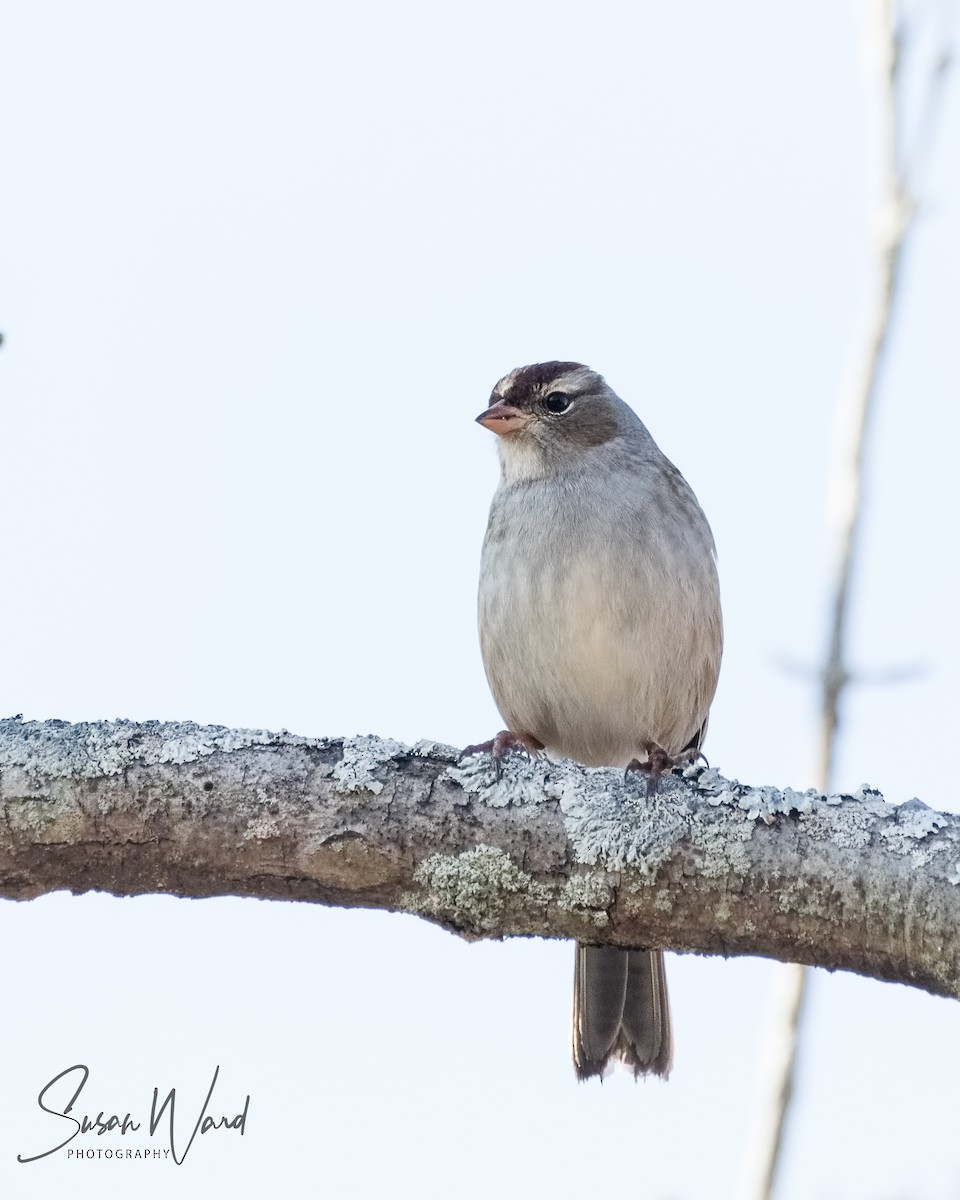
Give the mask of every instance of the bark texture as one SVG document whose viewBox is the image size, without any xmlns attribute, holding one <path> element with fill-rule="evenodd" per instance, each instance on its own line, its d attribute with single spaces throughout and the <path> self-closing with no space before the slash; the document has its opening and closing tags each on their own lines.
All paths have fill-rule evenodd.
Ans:
<svg viewBox="0 0 960 1200">
<path fill-rule="evenodd" d="M 425 741 L 412 748 L 382 738 L 324 739 L 189 724 L 0 721 L 0 895 L 22 901 L 56 889 L 197 897 L 234 895 L 412 912 L 469 938 L 540 935 L 614 945 L 733 955 L 751 954 L 854 971 L 960 997 L 960 817 L 935 812 L 916 801 L 895 807 L 866 785 L 853 796 L 748 787 L 699 765 L 662 781 L 659 795 L 647 799 L 643 777 L 512 755 L 498 780 L 486 755 L 464 759 L 453 749 Z"/>
</svg>

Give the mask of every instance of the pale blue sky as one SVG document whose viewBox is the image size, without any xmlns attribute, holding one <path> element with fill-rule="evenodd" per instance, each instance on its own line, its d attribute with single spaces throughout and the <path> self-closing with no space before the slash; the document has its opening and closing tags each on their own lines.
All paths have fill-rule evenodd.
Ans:
<svg viewBox="0 0 960 1200">
<path fill-rule="evenodd" d="M 474 616 L 478 552 L 497 471 L 492 437 L 473 423 L 495 381 L 513 366 L 552 357 L 589 362 L 631 403 L 698 492 L 718 542 L 728 645 L 707 748 L 713 765 L 745 782 L 811 785 L 817 702 L 809 680 L 823 648 L 826 581 L 824 494 L 830 414 L 865 284 L 866 140 L 852 9 L 845 4 L 461 3 L 39 3 L 9 6 L 0 47 L 0 109 L 5 113 L 0 200 L 0 510 L 5 515 L 0 712 L 39 718 L 174 718 L 320 734 L 368 733 L 469 744 L 500 728 L 479 661 Z M 670 1083 L 575 1085 L 567 1045 L 573 949 L 537 941 L 470 947 L 413 919 L 279 904 L 60 896 L 0 908 L 8 1045 L 0 1093 L 0 1184 L 10 1196 L 157 1196 L 304 1190 L 321 1195 L 584 1195 L 602 1181 L 623 1194 L 679 1199 L 730 1194 L 744 1131 L 770 970 L 762 961 L 671 960 L 678 1054 Z M 957 705 L 955 476 L 960 368 L 960 100 L 949 93 L 870 449 L 869 508 L 855 592 L 852 661 L 865 671 L 917 665 L 912 681 L 851 694 L 836 782 L 950 808 Z M 960 1195 L 956 1081 L 960 1074 L 960 1007 L 852 976 L 817 976 L 782 1199 Z M 91 1064 L 90 1107 L 145 1106 L 155 1084 L 201 1094 L 218 1062 L 224 1098 L 252 1093 L 246 1137 L 197 1147 L 183 1167 L 15 1162 L 47 1128 L 31 1107 L 39 1085 L 76 1060 Z"/>
</svg>

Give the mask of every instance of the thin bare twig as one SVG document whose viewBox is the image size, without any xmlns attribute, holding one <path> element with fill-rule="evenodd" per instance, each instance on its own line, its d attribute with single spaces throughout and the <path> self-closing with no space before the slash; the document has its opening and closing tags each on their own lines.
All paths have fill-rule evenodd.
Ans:
<svg viewBox="0 0 960 1200">
<path fill-rule="evenodd" d="M 846 659 L 846 635 L 858 533 L 862 516 L 864 463 L 885 353 L 889 346 L 905 248 L 916 210 L 904 171 L 898 108 L 901 95 L 903 37 L 893 0 L 870 0 L 864 11 L 864 43 L 867 54 L 868 109 L 877 125 L 879 160 L 879 200 L 873 240 L 873 271 L 863 327 L 855 341 L 848 374 L 837 400 L 831 487 L 831 515 L 833 519 L 834 579 L 828 647 L 821 678 L 822 702 L 817 774 L 820 788 L 828 789 L 834 768 L 843 694 L 851 679 Z M 807 969 L 799 964 L 778 968 L 771 1011 L 771 1031 L 763 1050 L 756 1114 L 745 1148 L 738 1193 L 742 1200 L 769 1200 L 773 1192 L 795 1081 L 807 987 Z M 944 90 L 951 53 L 944 49 L 937 58 L 912 141 L 911 168 L 918 170 L 928 153 Z"/>
<path fill-rule="evenodd" d="M 863 470 L 868 434 L 878 388 L 883 355 L 888 343 L 904 247 L 916 211 L 900 171 L 897 118 L 897 95 L 900 60 L 900 36 L 895 29 L 891 0 L 872 0 L 865 30 L 868 46 L 871 91 L 877 93 L 874 105 L 880 133 L 881 163 L 881 196 L 874 231 L 874 271 L 864 329 L 851 356 L 851 368 L 837 401 L 830 507 L 834 525 L 835 580 L 828 651 L 822 677 L 822 718 L 818 770 L 820 784 L 825 787 L 831 778 L 840 713 L 840 700 L 850 676 L 845 661 L 846 630 L 857 537 L 862 510 Z"/>
</svg>

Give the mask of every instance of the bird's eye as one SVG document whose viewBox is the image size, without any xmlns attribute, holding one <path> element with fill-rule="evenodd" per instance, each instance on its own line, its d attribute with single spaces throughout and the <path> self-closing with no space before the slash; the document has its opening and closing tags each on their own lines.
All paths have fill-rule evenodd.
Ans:
<svg viewBox="0 0 960 1200">
<path fill-rule="evenodd" d="M 553 414 L 560 414 L 566 411 L 572 405 L 572 400 L 568 395 L 561 393 L 551 393 L 544 398 L 543 403 L 544 408 L 549 412 Z"/>
</svg>

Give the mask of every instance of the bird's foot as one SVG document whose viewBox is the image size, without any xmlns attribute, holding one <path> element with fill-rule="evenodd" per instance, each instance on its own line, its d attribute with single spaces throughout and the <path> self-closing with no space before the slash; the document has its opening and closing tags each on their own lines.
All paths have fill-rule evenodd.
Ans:
<svg viewBox="0 0 960 1200">
<path fill-rule="evenodd" d="M 709 768 L 709 762 L 701 748 L 706 728 L 705 722 L 676 758 L 675 765 L 695 763 L 701 761 Z"/>
<path fill-rule="evenodd" d="M 501 774 L 501 762 L 510 751 L 520 751 L 533 758 L 543 748 L 543 744 L 533 735 L 502 730 L 492 739 L 483 743 L 468 746 L 462 752 L 464 756 L 475 754 L 489 753 L 492 758 L 498 780 Z"/>
<path fill-rule="evenodd" d="M 625 782 L 631 773 L 635 772 L 647 775 L 647 797 L 653 796 L 657 792 L 660 778 L 664 773 L 670 771 L 677 762 L 661 748 L 654 745 L 648 752 L 648 756 L 646 760 L 633 759 L 626 767 L 624 776 Z"/>
</svg>

